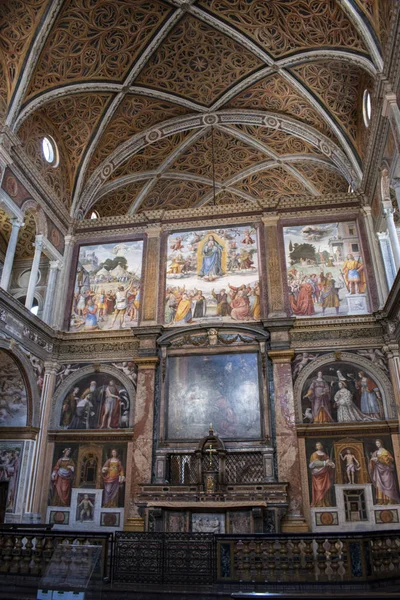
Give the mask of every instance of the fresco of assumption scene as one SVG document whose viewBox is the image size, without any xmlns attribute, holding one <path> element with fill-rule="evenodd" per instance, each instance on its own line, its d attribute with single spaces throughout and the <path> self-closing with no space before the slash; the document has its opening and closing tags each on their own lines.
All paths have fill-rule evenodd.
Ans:
<svg viewBox="0 0 400 600">
<path fill-rule="evenodd" d="M 218 321 L 223 322 L 254 321 L 260 319 L 260 298 L 257 235 L 256 230 L 249 225 L 240 227 L 176 233 L 168 237 L 168 247 L 166 277 L 165 324 L 170 326 L 203 323 Z"/>
<path fill-rule="evenodd" d="M 75 282 L 74 296 L 71 310 L 70 331 L 91 331 L 124 329 L 137 325 L 140 305 L 140 290 L 143 244 L 142 240 L 131 242 L 116 242 L 108 244 L 88 246 L 82 246 L 80 250 Z"/>
<path fill-rule="evenodd" d="M 328 316 L 351 314 L 364 314 L 369 312 L 366 277 L 361 247 L 355 222 L 343 222 L 314 225 L 284 227 L 284 237 L 289 301 L 292 314 L 299 317 Z"/>
</svg>

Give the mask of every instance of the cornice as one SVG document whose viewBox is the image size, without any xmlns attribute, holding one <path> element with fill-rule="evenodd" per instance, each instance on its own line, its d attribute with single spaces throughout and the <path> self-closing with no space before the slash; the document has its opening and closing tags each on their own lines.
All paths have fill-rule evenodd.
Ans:
<svg viewBox="0 0 400 600">
<path fill-rule="evenodd" d="M 335 427 L 335 425 L 330 424 L 326 426 L 315 424 L 297 424 L 296 427 L 298 437 L 333 437 L 338 438 L 336 437 L 358 436 L 358 434 L 369 435 L 373 436 L 399 432 L 399 422 L 395 419 L 377 423 L 376 424 L 359 422 L 355 423 L 340 423 L 340 427 Z"/>
<path fill-rule="evenodd" d="M 294 350 L 290 349 L 281 349 L 277 350 L 272 350 L 268 352 L 268 357 L 272 360 L 274 364 L 285 364 L 289 363 L 293 360 L 294 356 Z"/>
</svg>

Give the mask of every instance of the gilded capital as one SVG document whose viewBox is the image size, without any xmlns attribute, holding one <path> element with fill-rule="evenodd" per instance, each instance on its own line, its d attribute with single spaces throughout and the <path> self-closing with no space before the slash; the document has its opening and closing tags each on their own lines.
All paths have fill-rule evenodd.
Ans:
<svg viewBox="0 0 400 600">
<path fill-rule="evenodd" d="M 272 350 L 268 352 L 268 355 L 271 360 L 276 364 L 289 363 L 293 360 L 295 354 L 294 350 L 290 349 L 281 349 L 279 350 Z"/>
</svg>

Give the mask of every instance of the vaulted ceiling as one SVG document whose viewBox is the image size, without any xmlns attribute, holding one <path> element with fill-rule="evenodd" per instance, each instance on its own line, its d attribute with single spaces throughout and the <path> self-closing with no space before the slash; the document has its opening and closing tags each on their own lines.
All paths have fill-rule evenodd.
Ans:
<svg viewBox="0 0 400 600">
<path fill-rule="evenodd" d="M 362 120 L 362 98 L 365 88 L 373 92 L 374 83 L 383 66 L 383 56 L 395 0 L 189 0 L 7 0 L 0 4 L 0 118 L 17 133 L 24 149 L 72 217 L 83 217 L 96 208 L 101 217 L 129 214 L 152 209 L 190 208 L 213 202 L 222 203 L 254 203 L 273 208 L 289 196 L 309 195 L 322 198 L 328 193 L 341 193 L 361 185 L 369 134 Z M 60 158 L 58 168 L 46 164 L 41 153 L 41 139 L 48 134 L 57 142 Z"/>
</svg>

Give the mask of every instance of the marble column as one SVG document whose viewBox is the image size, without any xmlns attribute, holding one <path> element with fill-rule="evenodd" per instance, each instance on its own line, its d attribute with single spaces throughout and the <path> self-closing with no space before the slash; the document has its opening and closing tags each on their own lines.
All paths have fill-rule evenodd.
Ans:
<svg viewBox="0 0 400 600">
<path fill-rule="evenodd" d="M 396 277 L 396 270 L 394 262 L 393 255 L 389 238 L 387 232 L 378 232 L 377 235 L 379 242 L 384 266 L 388 287 L 390 290 Z"/>
<path fill-rule="evenodd" d="M 400 364 L 399 345 L 396 343 L 389 343 L 383 348 L 385 352 L 388 364 L 390 376 L 393 388 L 394 395 L 399 421 L 400 419 Z"/>
<path fill-rule="evenodd" d="M 390 241 L 392 251 L 396 268 L 396 273 L 400 267 L 400 243 L 398 237 L 393 215 L 394 210 L 390 203 L 390 206 L 387 205 L 389 204 L 386 200 L 384 203 L 383 201 L 384 208 L 384 212 L 386 219 Z"/>
<path fill-rule="evenodd" d="M 265 214 L 262 218 L 264 229 L 266 248 L 267 282 L 268 308 L 268 318 L 281 317 L 286 316 L 284 297 L 283 277 L 282 274 L 284 271 L 280 256 L 278 239 L 278 230 L 279 216 L 272 214 Z"/>
<path fill-rule="evenodd" d="M 296 422 L 291 363 L 294 356 L 294 351 L 289 349 L 283 350 L 270 350 L 269 356 L 273 362 L 273 370 L 275 401 L 276 448 L 279 482 L 288 482 L 289 505 L 287 513 L 281 524 L 282 532 L 305 532 L 309 529 L 302 510 L 303 503 L 301 477 L 300 453 L 296 429 Z"/>
<path fill-rule="evenodd" d="M 137 510 L 135 506 L 135 498 L 142 484 L 151 483 L 152 477 L 153 432 L 155 392 L 155 386 L 156 368 L 159 360 L 157 356 L 137 357 L 134 362 L 138 365 L 138 370 L 135 411 L 134 434 L 132 457 L 131 480 L 130 491 L 131 505 L 127 517 L 138 517 Z"/>
<path fill-rule="evenodd" d="M 57 288 L 58 292 L 55 299 L 55 309 L 53 312 L 52 324 L 53 328 L 60 330 L 63 328 L 63 324 L 68 293 L 69 284 L 74 285 L 73 276 L 75 275 L 70 273 L 75 239 L 73 235 L 67 235 L 65 238 L 65 244 L 62 269 L 63 275 Z"/>
<path fill-rule="evenodd" d="M 50 266 L 48 279 L 47 286 L 46 296 L 44 306 L 42 320 L 48 324 L 51 325 L 52 316 L 55 303 L 56 287 L 59 271 L 61 267 L 61 262 L 54 260 L 50 262 Z"/>
<path fill-rule="evenodd" d="M 140 326 L 156 325 L 157 320 L 158 295 L 160 288 L 159 282 L 160 250 L 160 243 L 161 227 L 151 227 L 146 230 L 147 239 L 146 248 L 146 254 L 144 264 L 143 290 L 141 303 L 142 307 L 141 313 Z"/>
<path fill-rule="evenodd" d="M 375 234 L 371 207 L 368 205 L 361 208 L 361 213 L 364 218 L 365 225 L 373 266 L 374 273 L 377 283 L 379 303 L 379 308 L 383 307 L 386 301 L 388 294 L 388 283 L 384 273 L 384 265 L 379 247 L 377 238 Z"/>
<path fill-rule="evenodd" d="M 35 288 L 37 283 L 38 277 L 40 260 L 43 247 L 43 236 L 40 234 L 35 237 L 35 251 L 31 269 L 27 292 L 26 296 L 25 307 L 29 310 L 31 310 L 33 304 Z"/>
<path fill-rule="evenodd" d="M 44 522 L 46 513 L 48 494 L 48 487 L 50 475 L 45 468 L 48 461 L 47 450 L 47 433 L 50 417 L 53 396 L 55 388 L 58 363 L 50 361 L 45 363 L 44 379 L 40 403 L 40 416 L 39 431 L 36 442 L 35 454 L 31 474 L 32 488 L 30 492 L 27 511 L 37 515 L 41 515 L 42 522 Z"/>
<path fill-rule="evenodd" d="M 20 228 L 25 224 L 16 218 L 10 219 L 12 224 L 12 228 L 10 238 L 8 243 L 6 255 L 2 273 L 0 285 L 3 289 L 7 291 L 9 286 L 12 271 L 14 260 L 17 242 Z"/>
<path fill-rule="evenodd" d="M 393 178 L 391 181 L 391 185 L 395 192 L 397 204 L 400 211 L 400 178 Z"/>
</svg>

